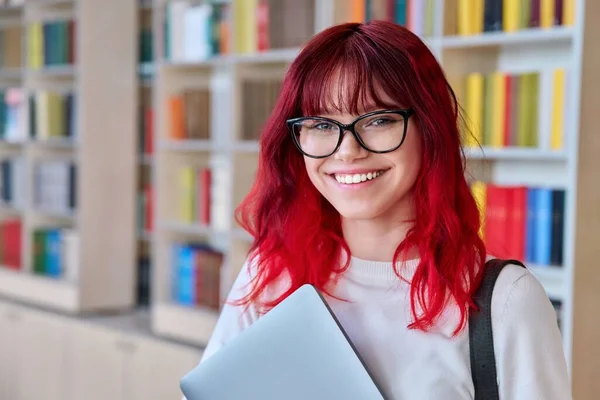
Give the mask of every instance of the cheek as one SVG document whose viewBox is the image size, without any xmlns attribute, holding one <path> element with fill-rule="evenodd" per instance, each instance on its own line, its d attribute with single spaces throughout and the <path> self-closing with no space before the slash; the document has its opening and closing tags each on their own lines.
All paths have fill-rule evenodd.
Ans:
<svg viewBox="0 0 600 400">
<path fill-rule="evenodd" d="M 312 183 L 317 187 L 320 187 L 318 182 L 320 175 L 322 175 L 319 171 L 321 166 L 323 162 L 322 160 L 304 157 L 304 162 L 308 176 Z"/>
<path fill-rule="evenodd" d="M 421 144 L 419 140 L 415 138 L 412 140 L 404 142 L 406 143 L 398 151 L 388 155 L 389 162 L 395 165 L 397 170 L 397 177 L 398 183 L 404 190 L 411 188 L 414 184 L 420 171 L 422 162 Z"/>
</svg>

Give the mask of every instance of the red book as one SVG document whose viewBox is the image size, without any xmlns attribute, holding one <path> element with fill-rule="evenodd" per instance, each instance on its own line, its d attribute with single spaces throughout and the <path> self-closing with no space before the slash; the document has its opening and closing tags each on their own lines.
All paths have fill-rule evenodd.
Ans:
<svg viewBox="0 0 600 400">
<path fill-rule="evenodd" d="M 509 242 L 509 257 L 524 260 L 525 256 L 525 237 L 527 218 L 527 188 L 523 186 L 510 188 L 509 211 L 508 216 L 507 231 L 507 235 Z"/>
<path fill-rule="evenodd" d="M 4 222 L 3 227 L 3 255 L 4 259 L 3 262 L 6 267 L 17 270 L 21 268 L 21 220 L 9 220 Z"/>
<path fill-rule="evenodd" d="M 260 0 L 257 6 L 256 10 L 257 34 L 257 51 L 264 51 L 269 49 L 269 10 L 268 5 L 266 0 Z"/>
<path fill-rule="evenodd" d="M 211 221 L 211 183 L 212 179 L 211 172 L 210 168 L 204 168 L 199 171 L 198 178 L 198 191 L 197 195 L 198 200 L 197 207 L 198 218 L 200 223 L 206 225 L 210 225 Z"/>
<path fill-rule="evenodd" d="M 509 253 L 508 236 L 508 221 L 509 191 L 504 187 L 492 184 L 488 184 L 487 189 L 485 215 L 485 225 L 484 230 L 485 240 L 488 252 L 493 256 L 499 258 L 507 258 Z"/>
</svg>

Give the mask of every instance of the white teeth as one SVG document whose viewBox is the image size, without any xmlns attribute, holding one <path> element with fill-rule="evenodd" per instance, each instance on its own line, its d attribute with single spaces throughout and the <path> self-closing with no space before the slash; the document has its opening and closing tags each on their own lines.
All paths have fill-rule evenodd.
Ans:
<svg viewBox="0 0 600 400">
<path fill-rule="evenodd" d="M 352 184 L 359 183 L 374 179 L 381 175 L 384 171 L 375 171 L 367 173 L 359 174 L 335 174 L 335 178 L 339 183 Z"/>
</svg>

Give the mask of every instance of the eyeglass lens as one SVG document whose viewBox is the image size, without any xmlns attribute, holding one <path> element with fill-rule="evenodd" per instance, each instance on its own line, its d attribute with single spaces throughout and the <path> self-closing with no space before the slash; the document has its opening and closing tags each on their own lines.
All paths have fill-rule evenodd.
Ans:
<svg viewBox="0 0 600 400">
<path fill-rule="evenodd" d="M 380 113 L 358 120 L 354 126 L 355 131 L 367 148 L 373 151 L 388 151 L 398 146 L 402 141 L 405 129 L 405 117 L 398 113 Z M 311 117 L 298 121 L 293 126 L 294 133 L 303 152 L 316 157 L 328 155 L 334 152 L 339 142 L 342 131 L 341 127 L 332 122 L 321 119 Z"/>
</svg>

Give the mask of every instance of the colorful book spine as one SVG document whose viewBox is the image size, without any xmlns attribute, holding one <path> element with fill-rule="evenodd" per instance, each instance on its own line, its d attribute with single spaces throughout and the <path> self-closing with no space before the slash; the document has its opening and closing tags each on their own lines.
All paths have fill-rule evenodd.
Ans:
<svg viewBox="0 0 600 400">
<path fill-rule="evenodd" d="M 542 187 L 508 186 L 477 181 L 472 183 L 471 189 L 479 207 L 483 224 L 483 237 L 489 252 L 492 256 L 506 258 L 515 258 L 539 266 L 562 266 L 563 260 L 563 250 L 565 210 L 565 189 Z"/>
</svg>

